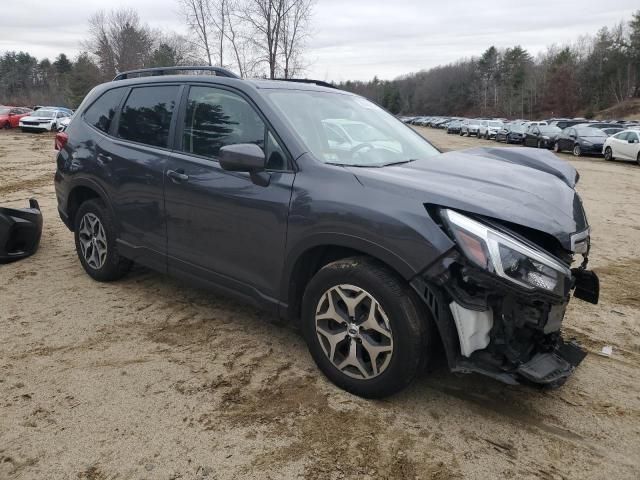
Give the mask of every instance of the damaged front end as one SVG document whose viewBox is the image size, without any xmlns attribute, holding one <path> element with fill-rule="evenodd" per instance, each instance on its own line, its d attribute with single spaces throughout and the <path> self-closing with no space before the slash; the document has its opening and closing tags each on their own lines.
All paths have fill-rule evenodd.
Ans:
<svg viewBox="0 0 640 480">
<path fill-rule="evenodd" d="M 0 208 L 0 264 L 18 260 L 29 256 L 35 253 L 39 247 L 42 231 L 43 221 L 41 212 L 37 201 L 33 198 L 29 200 L 29 208 L 18 209 L 10 208 Z"/>
<path fill-rule="evenodd" d="M 572 290 L 574 296 L 593 303 L 598 302 L 599 286 L 597 275 L 586 269 L 589 249 L 588 228 L 572 237 L 572 251 L 567 250 L 559 243 L 542 235 L 533 239 L 528 229 L 496 222 L 482 217 L 467 215 L 451 209 L 437 208 L 430 214 L 455 242 L 458 248 L 451 250 L 425 272 L 414 279 L 413 286 L 431 309 L 446 351 L 450 368 L 455 372 L 475 372 L 484 374 L 509 384 L 528 383 L 553 387 L 562 385 L 587 354 L 574 342 L 563 340 L 560 330 Z M 583 265 L 572 270 L 570 266 L 576 253 L 583 254 Z"/>
</svg>

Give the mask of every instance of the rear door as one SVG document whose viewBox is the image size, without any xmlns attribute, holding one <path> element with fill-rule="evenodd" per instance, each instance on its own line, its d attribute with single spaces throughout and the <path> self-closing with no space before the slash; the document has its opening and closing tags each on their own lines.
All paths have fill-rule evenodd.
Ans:
<svg viewBox="0 0 640 480">
<path fill-rule="evenodd" d="M 626 158 L 632 160 L 636 160 L 637 158 L 638 144 L 639 140 L 637 132 L 630 131 L 632 132 L 627 132 L 627 136 L 626 141 L 620 142 L 622 143 L 621 148 L 624 152 Z"/>
<path fill-rule="evenodd" d="M 119 230 L 119 245 L 125 255 L 140 263 L 161 271 L 166 271 L 166 225 L 164 203 L 164 172 L 175 122 L 174 116 L 181 86 L 169 84 L 154 84 L 132 87 L 125 95 L 122 105 L 110 130 L 112 137 L 101 140 L 98 147 L 97 160 L 109 172 L 110 195 Z"/>
<path fill-rule="evenodd" d="M 610 138 L 610 144 L 612 151 L 612 153 L 615 158 L 626 159 L 626 152 L 625 150 L 628 143 L 628 132 L 622 132 L 615 135 Z"/>
<path fill-rule="evenodd" d="M 268 123 L 248 97 L 230 87 L 193 85 L 184 91 L 179 123 L 177 147 L 171 154 L 166 166 L 165 194 L 168 240 L 168 265 L 169 271 L 224 287 L 254 299 L 272 301 L 277 295 L 282 271 L 289 206 L 294 175 L 290 158 Z M 270 179 L 268 186 L 255 185 L 247 172 L 226 172 L 217 161 L 220 147 L 240 143 L 255 143 L 265 151 Z"/>
</svg>

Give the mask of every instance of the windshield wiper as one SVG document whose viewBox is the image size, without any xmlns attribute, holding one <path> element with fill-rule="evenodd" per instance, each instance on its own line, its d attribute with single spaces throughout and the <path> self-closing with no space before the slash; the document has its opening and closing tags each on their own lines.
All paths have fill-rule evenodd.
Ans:
<svg viewBox="0 0 640 480">
<path fill-rule="evenodd" d="M 391 162 L 380 165 L 382 167 L 391 166 L 409 163 L 412 162 L 417 161 L 417 159 L 407 159 L 409 160 L 404 160 L 395 162 Z"/>
</svg>

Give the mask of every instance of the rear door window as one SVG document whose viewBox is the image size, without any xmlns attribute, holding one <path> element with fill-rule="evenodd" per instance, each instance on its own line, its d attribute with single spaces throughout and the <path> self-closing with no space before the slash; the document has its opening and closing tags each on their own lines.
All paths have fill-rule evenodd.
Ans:
<svg viewBox="0 0 640 480">
<path fill-rule="evenodd" d="M 179 86 L 149 86 L 134 88 L 129 95 L 122 109 L 118 125 L 118 136 L 124 139 L 148 145 L 166 148 L 168 144 L 170 126 L 173 113 L 175 109 L 176 99 Z"/>
<path fill-rule="evenodd" d="M 125 89 L 123 88 L 115 88 L 104 93 L 85 111 L 84 116 L 85 121 L 99 130 L 103 132 L 108 133 L 113 119 L 122 99 Z"/>
</svg>

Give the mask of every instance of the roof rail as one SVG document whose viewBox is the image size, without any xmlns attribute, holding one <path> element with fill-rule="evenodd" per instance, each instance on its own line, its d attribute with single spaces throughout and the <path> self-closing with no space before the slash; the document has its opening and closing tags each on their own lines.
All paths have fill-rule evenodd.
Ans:
<svg viewBox="0 0 640 480">
<path fill-rule="evenodd" d="M 281 78 L 277 78 L 273 80 L 282 81 L 313 84 L 320 86 L 334 89 L 338 89 L 339 88 L 334 85 L 324 81 L 309 79 L 301 79 Z"/>
<path fill-rule="evenodd" d="M 186 71 L 200 71 L 213 72 L 217 76 L 232 78 L 240 78 L 238 75 L 222 67 L 206 66 L 173 66 L 171 67 L 163 67 L 149 68 L 127 71 L 118 74 L 114 77 L 113 81 L 121 80 L 133 77 L 155 76 L 159 76 L 171 73 Z"/>
</svg>

